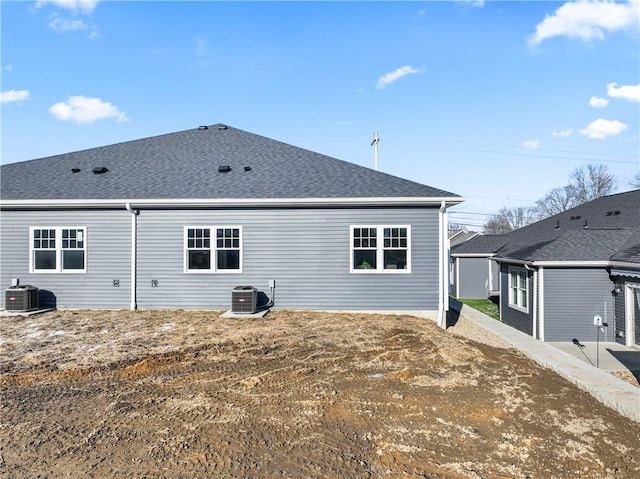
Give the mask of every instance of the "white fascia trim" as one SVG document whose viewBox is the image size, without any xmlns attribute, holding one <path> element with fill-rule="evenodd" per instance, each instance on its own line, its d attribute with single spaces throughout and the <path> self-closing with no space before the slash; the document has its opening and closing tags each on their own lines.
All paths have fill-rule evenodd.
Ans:
<svg viewBox="0 0 640 479">
<path fill-rule="evenodd" d="M 489 258 L 495 256 L 495 254 L 493 253 L 454 253 L 450 255 L 453 257 L 468 258 L 472 257 L 485 258 Z"/>
<path fill-rule="evenodd" d="M 124 208 L 127 204 L 133 209 L 176 207 L 245 207 L 324 206 L 439 206 L 444 202 L 447 207 L 455 205 L 464 201 L 463 197 L 365 197 L 361 198 L 226 198 L 204 199 L 120 199 L 98 200 L 73 199 L 57 200 L 5 200 L 0 203 L 0 209 L 20 209 L 95 208 Z"/>
<path fill-rule="evenodd" d="M 538 262 L 534 261 L 535 262 L 529 263 L 533 266 L 548 267 L 571 267 L 575 268 L 586 267 L 586 268 L 593 267 L 610 267 L 610 261 L 542 261 Z"/>
<path fill-rule="evenodd" d="M 609 266 L 613 268 L 626 269 L 636 269 L 640 270 L 640 263 L 625 262 L 611 261 L 613 262 L 609 262 Z"/>
<path fill-rule="evenodd" d="M 590 268 L 588 267 L 621 268 L 631 268 L 640 269 L 640 263 L 609 261 L 528 261 L 496 257 L 490 257 L 489 259 L 500 263 L 511 264 L 528 265 L 534 267 L 572 267 L 576 268 L 583 267 Z"/>
</svg>

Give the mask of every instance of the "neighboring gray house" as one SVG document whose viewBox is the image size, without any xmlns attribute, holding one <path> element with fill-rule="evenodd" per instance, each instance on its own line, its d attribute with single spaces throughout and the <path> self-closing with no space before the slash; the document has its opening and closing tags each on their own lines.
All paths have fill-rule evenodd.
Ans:
<svg viewBox="0 0 640 479">
<path fill-rule="evenodd" d="M 249 284 L 266 293 L 275 284 L 275 308 L 283 309 L 382 310 L 419 310 L 444 312 L 447 307 L 447 208 L 464 200 L 455 194 L 396 177 L 220 124 L 4 166 L 1 171 L 0 283 L 8 288 L 13 278 L 39 288 L 42 304 L 61 308 L 228 309 L 233 287 Z"/>
<path fill-rule="evenodd" d="M 457 298 L 472 299 L 487 299 L 497 297 L 499 293 L 499 271 L 498 264 L 490 260 L 502 246 L 508 241 L 509 235 L 476 235 L 467 241 L 451 246 L 451 294 Z"/>
<path fill-rule="evenodd" d="M 467 241 L 480 234 L 479 232 L 468 231 L 463 229 L 461 230 L 453 230 L 449 231 L 449 242 L 451 248 L 456 245 Z"/>
<path fill-rule="evenodd" d="M 501 267 L 501 294 L 500 307 L 501 321 L 544 341 L 569 341 L 576 339 L 583 341 L 609 340 L 632 346 L 640 346 L 640 189 L 628 192 L 602 197 L 512 232 L 506 245 L 500 249 L 494 259 Z M 593 323 L 597 315 L 608 324 L 604 336 Z"/>
</svg>

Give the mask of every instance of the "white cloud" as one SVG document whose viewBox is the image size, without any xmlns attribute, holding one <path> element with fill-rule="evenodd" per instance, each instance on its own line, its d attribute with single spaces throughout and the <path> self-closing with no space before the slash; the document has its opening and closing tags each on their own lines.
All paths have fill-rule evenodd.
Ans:
<svg viewBox="0 0 640 479">
<path fill-rule="evenodd" d="M 36 3 L 36 8 L 40 8 L 47 4 L 52 4 L 60 8 L 68 10 L 76 14 L 91 14 L 96 7 L 100 0 L 38 0 Z"/>
<path fill-rule="evenodd" d="M 596 97 L 594 96 L 589 100 L 589 104 L 591 107 L 598 108 L 604 108 L 608 105 L 609 101 L 608 99 Z"/>
<path fill-rule="evenodd" d="M 474 7 L 483 7 L 485 2 L 485 0 L 453 0 L 457 3 L 466 4 L 467 6 Z"/>
<path fill-rule="evenodd" d="M 627 125 L 616 120 L 597 119 L 591 123 L 584 129 L 580 130 L 580 134 L 593 139 L 604 139 L 608 137 L 617 135 L 627 129 Z"/>
<path fill-rule="evenodd" d="M 636 85 L 624 85 L 616 88 L 616 83 L 608 83 L 607 86 L 607 96 L 614 98 L 619 98 L 624 99 L 631 102 L 640 102 L 640 84 Z"/>
<path fill-rule="evenodd" d="M 61 14 L 54 12 L 50 14 L 48 26 L 57 33 L 84 31 L 89 31 L 88 38 L 93 39 L 98 36 L 98 31 L 97 27 L 88 25 L 85 21 L 79 18 L 82 15 L 90 15 L 96 7 L 99 0 L 38 0 L 36 3 L 36 8 L 41 8 L 46 5 L 49 4 L 72 13 L 65 13 Z"/>
<path fill-rule="evenodd" d="M 0 104 L 5 104 L 15 102 L 21 102 L 29 98 L 30 94 L 28 90 L 11 90 L 0 93 Z"/>
<path fill-rule="evenodd" d="M 566 137 L 571 136 L 573 132 L 572 128 L 567 129 L 569 130 L 563 130 L 555 131 L 555 130 L 552 132 L 552 136 L 557 137 Z"/>
<path fill-rule="evenodd" d="M 9 63 L 7 63 L 4 67 L 0 67 L 0 71 L 5 72 L 11 72 L 13 69 L 13 64 Z"/>
<path fill-rule="evenodd" d="M 410 74 L 415 74 L 421 72 L 422 70 L 409 65 L 406 65 L 386 74 L 379 78 L 376 88 L 378 89 L 382 89 L 386 86 L 391 84 L 403 77 Z"/>
<path fill-rule="evenodd" d="M 607 0 L 603 1 L 596 0 L 588 1 L 566 2 L 551 15 L 547 15 L 544 20 L 537 25 L 535 34 L 530 37 L 528 41 L 531 47 L 536 46 L 546 39 L 558 36 L 566 36 L 587 41 L 594 39 L 604 39 L 606 32 L 611 32 L 628 28 L 638 28 L 638 17 L 640 13 L 640 0 L 629 0 L 625 3 L 618 3 Z"/>
<path fill-rule="evenodd" d="M 523 142 L 522 146 L 525 148 L 530 149 L 537 149 L 539 146 L 539 140 L 530 140 Z"/>
<path fill-rule="evenodd" d="M 49 108 L 49 112 L 61 121 L 72 121 L 78 123 L 83 123 L 90 124 L 102 119 L 114 119 L 118 122 L 124 122 L 129 120 L 124 113 L 120 111 L 116 106 L 108 102 L 104 102 L 99 98 L 90 98 L 83 96 L 72 96 L 66 103 L 60 102 L 53 105 Z"/>
<path fill-rule="evenodd" d="M 76 19 L 68 19 L 62 18 L 58 15 L 54 13 L 50 16 L 48 24 L 50 28 L 58 33 L 63 33 L 69 31 L 78 31 L 87 30 L 90 28 L 82 20 Z"/>
</svg>

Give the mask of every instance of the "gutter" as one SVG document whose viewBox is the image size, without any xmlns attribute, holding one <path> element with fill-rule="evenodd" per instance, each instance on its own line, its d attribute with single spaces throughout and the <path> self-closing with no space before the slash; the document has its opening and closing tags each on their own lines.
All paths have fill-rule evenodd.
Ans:
<svg viewBox="0 0 640 479">
<path fill-rule="evenodd" d="M 132 311 L 137 309 L 137 218 L 140 213 L 139 211 L 132 208 L 131 204 L 128 201 L 125 205 L 125 209 L 131 214 L 131 277 L 130 281 L 131 285 L 131 291 L 130 295 L 131 301 L 130 308 Z"/>
<path fill-rule="evenodd" d="M 129 204 L 132 209 L 157 208 L 212 208 L 219 207 L 223 208 L 236 207 L 325 207 L 348 206 L 438 206 L 443 203 L 450 206 L 463 202 L 465 198 L 459 197 L 365 197 L 361 198 L 216 198 L 154 199 L 104 199 L 86 200 L 82 199 L 48 200 L 1 200 L 0 205 L 1 210 L 20 209 L 120 209 L 123 204 Z"/>
</svg>

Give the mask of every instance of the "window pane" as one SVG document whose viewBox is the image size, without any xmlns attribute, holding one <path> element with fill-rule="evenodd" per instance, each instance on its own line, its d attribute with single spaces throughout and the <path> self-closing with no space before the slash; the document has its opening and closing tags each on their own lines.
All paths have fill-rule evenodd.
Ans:
<svg viewBox="0 0 640 479">
<path fill-rule="evenodd" d="M 63 239 L 62 242 L 62 248 L 65 249 L 69 248 L 69 240 L 67 239 Z"/>
<path fill-rule="evenodd" d="M 189 260 L 188 269 L 211 269 L 210 262 L 210 252 L 207 250 L 189 250 Z"/>
<path fill-rule="evenodd" d="M 41 236 L 41 231 L 39 230 L 34 230 L 34 238 L 38 238 L 38 240 Z"/>
<path fill-rule="evenodd" d="M 64 239 L 69 238 L 69 231 L 70 230 L 64 229 L 62 231 L 62 238 Z"/>
<path fill-rule="evenodd" d="M 367 269 L 376 269 L 377 267 L 376 259 L 377 255 L 375 250 L 354 250 L 354 261 L 353 268 L 366 270 Z"/>
<path fill-rule="evenodd" d="M 407 248 L 407 242 L 406 238 L 401 238 L 400 241 L 400 247 L 403 248 Z"/>
<path fill-rule="evenodd" d="M 370 240 L 370 247 L 375 248 L 377 247 L 377 242 L 375 238 L 375 237 Z"/>
<path fill-rule="evenodd" d="M 239 270 L 239 250 L 217 250 L 217 262 L 218 260 L 217 268 L 225 270 Z"/>
<path fill-rule="evenodd" d="M 188 238 L 194 238 L 195 234 L 195 230 L 191 228 L 187 230 L 187 234 Z"/>
<path fill-rule="evenodd" d="M 56 255 L 55 251 L 35 251 L 35 270 L 56 270 Z"/>
<path fill-rule="evenodd" d="M 194 239 L 190 238 L 189 237 L 187 247 L 189 248 L 193 248 L 195 247 L 195 243 Z"/>
<path fill-rule="evenodd" d="M 384 250 L 384 269 L 406 269 L 407 264 L 407 260 L 406 255 L 407 254 L 406 250 Z"/>
<path fill-rule="evenodd" d="M 67 250 L 63 252 L 63 269 L 65 270 L 84 269 L 84 251 L 75 251 Z"/>
</svg>

